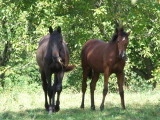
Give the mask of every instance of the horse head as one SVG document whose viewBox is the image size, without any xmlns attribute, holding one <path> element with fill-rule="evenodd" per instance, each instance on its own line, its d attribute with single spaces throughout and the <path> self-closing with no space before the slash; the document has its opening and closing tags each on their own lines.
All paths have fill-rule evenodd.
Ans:
<svg viewBox="0 0 160 120">
<path fill-rule="evenodd" d="M 129 37 L 130 32 L 126 33 L 126 31 L 125 33 L 123 28 L 118 29 L 116 28 L 117 39 L 118 47 L 119 56 L 121 59 L 125 59 L 126 57 L 126 49 L 129 42 L 128 35 Z"/>
<path fill-rule="evenodd" d="M 61 64 L 62 65 L 64 61 L 65 53 L 63 43 L 63 41 L 64 43 L 63 38 L 61 34 L 61 28 L 59 27 L 58 26 L 57 30 L 53 31 L 52 27 L 49 27 L 50 38 L 49 39 L 49 46 L 52 52 L 52 60 L 53 62 L 57 62 Z"/>
</svg>

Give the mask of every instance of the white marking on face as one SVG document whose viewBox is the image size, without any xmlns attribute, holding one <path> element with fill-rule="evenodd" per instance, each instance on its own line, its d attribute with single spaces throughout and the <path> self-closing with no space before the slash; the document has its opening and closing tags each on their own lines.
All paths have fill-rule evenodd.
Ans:
<svg viewBox="0 0 160 120">
<path fill-rule="evenodd" d="M 125 37 L 123 37 L 122 41 L 126 40 L 125 39 Z"/>
</svg>

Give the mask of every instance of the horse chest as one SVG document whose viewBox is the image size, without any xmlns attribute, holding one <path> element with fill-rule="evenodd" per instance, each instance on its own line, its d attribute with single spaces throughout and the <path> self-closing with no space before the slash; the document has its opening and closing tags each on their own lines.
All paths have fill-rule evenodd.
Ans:
<svg viewBox="0 0 160 120">
<path fill-rule="evenodd" d="M 119 71 L 123 70 L 125 63 L 126 62 L 121 61 L 116 63 L 115 63 L 110 66 L 110 71 L 113 73 L 115 73 Z"/>
<path fill-rule="evenodd" d="M 53 72 L 57 72 L 62 70 L 62 66 L 58 63 L 51 63 L 49 66 L 50 70 Z"/>
</svg>

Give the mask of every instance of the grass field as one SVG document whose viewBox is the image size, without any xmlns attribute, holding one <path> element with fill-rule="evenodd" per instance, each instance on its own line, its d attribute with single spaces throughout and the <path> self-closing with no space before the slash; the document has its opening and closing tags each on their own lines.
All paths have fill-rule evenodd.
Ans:
<svg viewBox="0 0 160 120">
<path fill-rule="evenodd" d="M 85 109 L 80 109 L 81 99 L 81 93 L 77 93 L 69 92 L 71 90 L 63 90 L 62 92 L 60 102 L 61 100 L 61 106 L 60 104 L 61 109 L 60 111 L 51 115 L 48 115 L 48 112 L 45 111 L 44 106 L 44 97 L 43 92 L 41 86 L 33 89 L 28 87 L 19 87 L 11 88 L 7 90 L 1 91 L 0 96 L 0 120 L 160 120 L 160 90 L 157 90 L 159 89 L 153 91 L 136 93 L 125 91 L 125 93 L 126 111 L 121 108 L 119 93 L 108 93 L 105 103 L 105 107 L 103 111 L 99 111 L 99 105 L 100 107 L 102 97 L 102 93 L 98 91 L 95 91 L 95 100 L 96 110 L 94 111 L 90 109 L 90 98 L 89 89 L 86 94 L 85 105 Z M 30 86 L 33 87 L 35 86 Z"/>
</svg>

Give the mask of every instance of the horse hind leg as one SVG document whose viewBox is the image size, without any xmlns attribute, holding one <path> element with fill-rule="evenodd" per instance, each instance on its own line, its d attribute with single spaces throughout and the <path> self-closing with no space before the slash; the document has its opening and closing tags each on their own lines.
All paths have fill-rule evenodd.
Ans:
<svg viewBox="0 0 160 120">
<path fill-rule="evenodd" d="M 51 102 L 52 102 L 53 92 L 53 87 L 51 85 L 51 79 L 52 73 L 49 71 L 45 71 L 46 78 L 48 83 L 47 86 L 47 90 L 49 98 L 49 113 L 50 115 L 53 111 L 54 113 L 54 108 Z"/>
<path fill-rule="evenodd" d="M 49 108 L 47 97 L 47 91 L 48 87 L 45 74 L 42 70 L 41 73 L 42 85 L 45 97 L 45 108 L 48 112 Z"/>
<path fill-rule="evenodd" d="M 101 112 L 104 108 L 104 104 L 105 98 L 108 92 L 108 79 L 110 75 L 109 74 L 109 69 L 107 69 L 104 73 L 104 83 L 103 96 L 102 102 L 100 108 Z"/>
<path fill-rule="evenodd" d="M 57 79 L 57 83 L 56 87 L 57 97 L 55 108 L 55 110 L 57 113 L 60 109 L 60 94 L 62 90 L 62 81 L 64 74 L 63 70 L 62 72 L 61 72 L 57 74 L 55 74 L 55 79 Z"/>
<path fill-rule="evenodd" d="M 95 71 L 91 82 L 90 85 L 91 99 L 91 109 L 94 110 L 95 110 L 94 97 L 94 92 L 96 85 L 97 82 L 99 78 L 99 73 L 96 72 Z"/>
<path fill-rule="evenodd" d="M 83 74 L 82 87 L 82 97 L 81 108 L 84 109 L 84 104 L 85 94 L 87 86 L 87 82 L 86 84 L 87 80 L 87 79 L 89 72 L 89 68 L 85 69 L 84 67 L 83 70 Z"/>
<path fill-rule="evenodd" d="M 60 109 L 60 105 L 59 107 L 60 103 L 60 99 L 59 101 L 60 97 L 60 93 L 62 92 L 57 92 L 57 99 L 55 107 L 55 112 L 58 112 Z"/>
<path fill-rule="evenodd" d="M 119 93 L 120 95 L 122 108 L 125 109 L 124 95 L 123 85 L 124 77 L 124 73 L 122 72 L 117 74 L 116 73 L 118 83 L 119 91 Z"/>
</svg>

